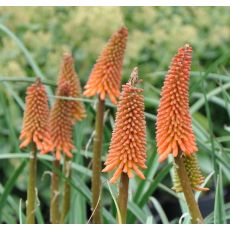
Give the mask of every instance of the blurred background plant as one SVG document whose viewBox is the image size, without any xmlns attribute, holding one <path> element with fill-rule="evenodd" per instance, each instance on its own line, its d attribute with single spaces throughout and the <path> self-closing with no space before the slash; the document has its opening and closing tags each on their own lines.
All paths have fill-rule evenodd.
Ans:
<svg viewBox="0 0 230 230">
<path fill-rule="evenodd" d="M 125 23 L 129 30 L 127 49 L 125 56 L 122 82 L 126 82 L 133 67 L 138 65 L 140 77 L 144 80 L 143 85 L 144 89 L 148 140 L 148 169 L 145 173 L 148 181 L 142 182 L 137 179 L 131 179 L 128 223 L 162 223 L 173 222 L 178 223 L 180 217 L 184 214 L 180 221 L 183 223 L 188 221 L 186 207 L 181 196 L 177 196 L 171 189 L 171 164 L 158 165 L 157 161 L 155 139 L 155 117 L 159 99 L 159 92 L 171 58 L 179 47 L 189 42 L 194 48 L 190 86 L 190 102 L 194 128 L 199 149 L 198 156 L 201 168 L 208 179 L 209 192 L 201 195 L 197 191 L 202 212 L 206 218 L 206 223 L 223 223 L 229 221 L 230 217 L 230 144 L 230 127 L 229 123 L 230 113 L 230 7 L 0 7 L 0 172 L 1 176 L 0 185 L 0 222 L 5 223 L 24 223 L 24 217 L 26 193 L 27 171 L 26 162 L 29 153 L 20 153 L 18 137 L 21 127 L 24 104 L 25 92 L 28 82 L 22 82 L 22 79 L 33 79 L 37 75 L 44 75 L 46 81 L 55 84 L 63 52 L 71 51 L 75 59 L 75 66 L 83 86 L 86 82 L 93 65 L 101 50 L 112 33 Z M 73 180 L 71 182 L 73 193 L 68 223 L 87 223 L 91 213 L 89 208 L 90 196 L 90 186 L 92 138 L 92 133 L 95 116 L 94 103 L 85 102 L 88 115 L 87 119 L 77 124 L 74 133 L 74 142 L 78 150 L 75 152 Z M 51 165 L 49 156 L 40 156 L 38 182 L 38 208 L 36 214 L 38 223 L 48 222 L 49 218 L 47 210 L 49 203 L 49 173 Z M 103 174 L 104 218 L 105 223 L 113 223 L 115 219 L 116 208 L 110 195 L 117 195 L 117 185 L 108 187 Z M 115 107 L 108 103 L 105 124 L 105 141 L 103 155 L 106 155 L 114 122 Z M 49 94 L 56 89 L 52 86 L 49 86 Z"/>
</svg>

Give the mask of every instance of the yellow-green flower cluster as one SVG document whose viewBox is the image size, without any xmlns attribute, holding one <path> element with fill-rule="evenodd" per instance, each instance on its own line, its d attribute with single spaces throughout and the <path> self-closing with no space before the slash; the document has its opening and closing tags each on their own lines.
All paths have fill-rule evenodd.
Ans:
<svg viewBox="0 0 230 230">
<path fill-rule="evenodd" d="M 210 189 L 206 188 L 201 188 L 200 186 L 204 181 L 205 178 L 203 176 L 199 167 L 196 154 L 193 154 L 189 157 L 187 156 L 183 156 L 184 163 L 192 189 L 198 191 L 207 191 Z M 177 192 L 182 192 L 183 190 L 181 186 L 180 180 L 178 176 L 176 168 L 177 166 L 174 162 L 174 171 L 173 184 L 173 188 L 171 188 Z"/>
</svg>

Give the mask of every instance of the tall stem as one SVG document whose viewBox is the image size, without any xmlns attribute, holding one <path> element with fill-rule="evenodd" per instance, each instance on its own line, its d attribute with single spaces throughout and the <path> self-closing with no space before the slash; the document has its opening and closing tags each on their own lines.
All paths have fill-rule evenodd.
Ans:
<svg viewBox="0 0 230 230">
<path fill-rule="evenodd" d="M 34 224 L 35 222 L 35 218 L 36 200 L 36 177 L 37 165 L 37 161 L 36 146 L 34 145 L 32 149 L 31 156 L 29 162 L 29 179 L 27 189 L 27 196 L 26 221 L 27 224 Z"/>
<path fill-rule="evenodd" d="M 122 224 L 126 224 L 127 207 L 128 197 L 129 179 L 126 173 L 122 173 L 121 176 L 119 188 L 119 191 L 118 204 L 121 216 L 121 222 Z"/>
<path fill-rule="evenodd" d="M 58 224 L 59 222 L 59 186 L 59 177 L 57 173 L 56 173 L 60 168 L 60 164 L 59 160 L 54 159 L 53 164 L 53 168 L 51 182 L 51 190 L 50 207 L 50 222 L 53 224 Z"/>
<path fill-rule="evenodd" d="M 192 218 L 191 222 L 194 224 L 199 224 L 204 223 L 204 221 L 198 205 L 196 201 L 190 184 L 186 169 L 184 163 L 183 157 L 181 151 L 175 159 L 176 167 L 177 172 L 180 179 L 180 181 L 183 191 L 189 210 L 190 214 Z"/>
<path fill-rule="evenodd" d="M 65 180 L 64 187 L 63 199 L 62 203 L 61 214 L 61 218 L 60 223 L 63 224 L 65 223 L 66 215 L 67 217 L 70 207 L 70 201 L 71 195 L 70 197 L 71 192 L 71 188 L 68 182 L 68 181 Z M 70 179 L 71 175 L 71 163 L 72 163 L 70 159 L 66 156 L 65 155 L 64 170 L 64 174 L 66 178 L 66 179 Z"/>
<path fill-rule="evenodd" d="M 99 198 L 100 198 L 100 193 L 101 181 L 100 177 L 101 173 L 101 156 L 103 140 L 103 127 L 104 107 L 104 100 L 101 100 L 100 97 L 98 99 L 96 117 L 95 135 L 94 139 L 93 150 L 93 156 L 92 169 L 93 173 L 92 178 L 92 208 L 94 213 L 93 216 L 93 223 L 96 224 L 100 224 L 101 222 L 101 210 Z"/>
</svg>

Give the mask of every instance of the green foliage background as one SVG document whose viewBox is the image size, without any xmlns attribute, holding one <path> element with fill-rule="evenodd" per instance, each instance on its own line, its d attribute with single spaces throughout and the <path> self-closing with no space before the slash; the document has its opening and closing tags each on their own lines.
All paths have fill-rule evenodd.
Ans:
<svg viewBox="0 0 230 230">
<path fill-rule="evenodd" d="M 149 167 L 146 171 L 147 181 L 142 182 L 135 178 L 131 182 L 128 223 L 140 223 L 168 222 L 166 206 L 162 199 L 170 200 L 176 198 L 180 203 L 177 217 L 169 221 L 178 222 L 180 215 L 187 212 L 183 197 L 177 195 L 170 189 L 172 185 L 170 176 L 172 172 L 169 163 L 158 165 L 157 160 L 155 141 L 155 117 L 160 96 L 159 92 L 166 72 L 171 59 L 179 47 L 188 42 L 194 48 L 190 88 L 190 101 L 193 124 L 199 148 L 199 159 L 201 168 L 209 180 L 208 185 L 212 191 L 201 196 L 200 200 L 210 199 L 215 203 L 211 209 L 211 213 L 206 219 L 206 223 L 224 223 L 230 220 L 230 201 L 229 196 L 223 196 L 229 192 L 230 180 L 230 133 L 229 119 L 230 115 L 230 72 L 230 7 L 224 7 L 0 7 L 0 171 L 1 175 L 0 184 L 0 222 L 5 223 L 24 222 L 24 211 L 26 196 L 27 171 L 26 162 L 28 157 L 28 153 L 20 153 L 18 146 L 18 137 L 20 132 L 24 105 L 25 91 L 29 83 L 22 80 L 28 81 L 38 75 L 44 75 L 46 81 L 55 83 L 59 71 L 59 67 L 63 52 L 71 51 L 75 59 L 76 69 L 83 85 L 86 81 L 94 63 L 111 34 L 124 24 L 129 28 L 128 46 L 125 57 L 122 82 L 126 82 L 133 67 L 138 66 L 144 89 L 148 139 L 148 163 Z M 89 187 L 92 143 L 91 136 L 94 126 L 95 111 L 94 102 L 90 103 L 85 101 L 88 113 L 87 119 L 80 123 L 76 124 L 74 135 L 77 149 L 74 160 L 74 170 L 72 182 L 73 198 L 68 223 L 87 223 L 90 216 L 90 192 Z M 50 156 L 41 156 L 39 161 L 37 222 L 49 222 L 47 207 L 49 203 L 49 184 Z M 112 224 L 115 220 L 115 207 L 105 179 L 107 175 L 103 175 L 103 186 L 104 221 Z M 115 109 L 108 100 L 105 127 L 105 139 L 103 155 L 106 155 L 114 120 Z M 116 185 L 111 187 L 115 197 L 117 193 Z M 56 88 L 48 86 L 50 95 Z M 187 222 L 187 217 L 181 222 Z M 51 101 L 55 98 L 50 97 Z"/>
</svg>

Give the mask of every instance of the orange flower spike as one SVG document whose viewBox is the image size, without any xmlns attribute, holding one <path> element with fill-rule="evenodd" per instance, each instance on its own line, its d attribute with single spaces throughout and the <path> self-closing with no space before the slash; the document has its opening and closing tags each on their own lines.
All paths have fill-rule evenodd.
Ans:
<svg viewBox="0 0 230 230">
<path fill-rule="evenodd" d="M 72 140 L 72 129 L 73 125 L 72 112 L 72 104 L 70 100 L 61 99 L 57 98 L 53 107 L 51 111 L 50 119 L 51 133 L 51 137 L 54 147 L 55 154 L 57 160 L 60 160 L 62 151 L 65 154 L 70 158 L 72 158 L 72 154 L 71 152 L 74 148 L 74 146 Z M 56 95 L 59 96 L 69 97 L 71 87 L 71 83 L 67 81 L 59 85 L 57 91 Z"/>
<path fill-rule="evenodd" d="M 160 154 L 159 161 L 160 162 L 164 161 L 171 152 L 175 158 L 180 150 L 187 156 L 188 156 L 194 153 L 198 150 L 195 141 L 195 137 L 192 128 L 191 117 L 189 111 L 189 99 L 188 97 L 190 70 L 192 56 L 192 48 L 187 43 L 185 46 L 179 49 L 177 54 L 173 58 L 161 92 L 161 97 L 157 115 L 157 122 L 156 124 L 157 132 L 156 136 L 158 153 Z"/>
<path fill-rule="evenodd" d="M 109 96 L 112 103 L 116 104 L 118 98 L 120 94 L 120 87 L 122 67 L 124 54 L 128 35 L 128 31 L 126 27 L 121 27 L 110 39 L 101 54 L 93 68 L 88 81 L 85 87 L 84 95 L 88 97 L 95 96 L 98 92 L 101 100 L 105 100 L 106 95 Z"/>
<path fill-rule="evenodd" d="M 133 170 L 141 179 L 145 179 L 144 175 L 139 168 L 145 169 L 146 167 L 145 163 L 146 159 L 146 126 L 144 114 L 144 99 L 142 95 L 143 90 L 134 86 L 139 82 L 138 77 L 138 71 L 136 67 L 132 73 L 129 82 L 123 86 L 122 94 L 119 101 L 118 105 L 118 109 L 116 114 L 115 127 L 113 132 L 108 154 L 107 159 L 105 163 L 106 167 L 101 171 L 106 172 L 116 169 L 114 174 L 109 183 L 114 183 L 118 178 L 122 172 L 127 173 L 129 178 L 133 178 Z"/>
<path fill-rule="evenodd" d="M 48 98 L 44 87 L 39 78 L 37 78 L 35 82 L 30 86 L 27 89 L 26 103 L 23 121 L 23 127 L 20 136 L 20 141 L 22 141 L 19 148 L 23 148 L 27 146 L 32 142 L 36 143 L 36 148 L 42 153 L 48 152 L 52 150 L 52 144 L 50 140 L 50 131 L 48 121 L 49 115 Z"/>
<path fill-rule="evenodd" d="M 59 76 L 58 85 L 59 85 L 67 81 L 69 81 L 70 84 L 69 89 L 69 97 L 81 98 L 81 87 L 79 79 L 77 73 L 75 72 L 74 65 L 74 60 L 71 54 L 67 53 L 65 53 L 63 59 L 61 67 L 60 75 Z M 86 114 L 84 104 L 80 101 L 71 101 L 70 104 L 72 104 L 72 112 L 75 120 L 79 121 L 86 117 Z"/>
</svg>

